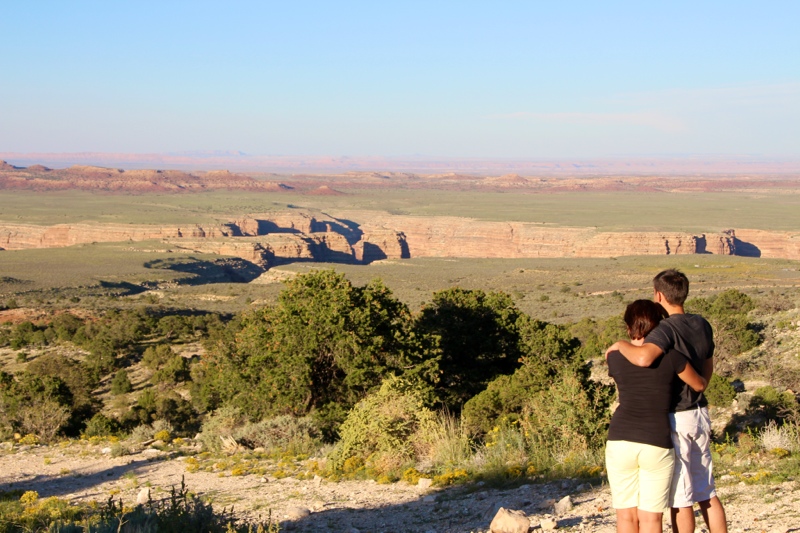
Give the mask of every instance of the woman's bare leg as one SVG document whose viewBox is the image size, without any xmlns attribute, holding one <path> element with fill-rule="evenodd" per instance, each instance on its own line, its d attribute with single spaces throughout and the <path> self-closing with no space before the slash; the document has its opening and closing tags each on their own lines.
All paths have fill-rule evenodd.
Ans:
<svg viewBox="0 0 800 533">
<path fill-rule="evenodd" d="M 640 531 L 638 522 L 639 522 L 637 511 L 639 510 L 635 507 L 616 510 L 617 526 L 617 533 L 639 533 Z"/>
<path fill-rule="evenodd" d="M 662 533 L 662 523 L 663 513 L 657 513 L 640 510 L 638 510 L 638 533 Z"/>
</svg>

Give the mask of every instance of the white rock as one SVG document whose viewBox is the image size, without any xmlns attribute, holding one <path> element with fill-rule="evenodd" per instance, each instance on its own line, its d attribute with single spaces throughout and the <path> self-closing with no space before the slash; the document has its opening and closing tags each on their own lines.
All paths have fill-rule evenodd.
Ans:
<svg viewBox="0 0 800 533">
<path fill-rule="evenodd" d="M 544 531 L 551 531 L 557 529 L 558 525 L 557 521 L 551 518 L 545 518 L 540 521 L 540 528 Z"/>
<path fill-rule="evenodd" d="M 571 497 L 568 495 L 563 498 L 556 503 L 554 507 L 556 514 L 561 515 L 565 514 L 573 509 L 573 503 Z"/>
<path fill-rule="evenodd" d="M 521 511 L 517 510 L 507 510 L 501 506 L 490 525 L 490 533 L 528 533 L 530 526 L 530 522 L 526 515 Z"/>
<path fill-rule="evenodd" d="M 263 483 L 267 483 L 268 481 L 269 480 L 265 477 L 261 477 L 263 478 L 260 478 L 260 482 Z"/>
<path fill-rule="evenodd" d="M 313 479 L 315 486 L 318 487 L 321 485 L 323 479 L 321 476 L 317 475 L 315 475 Z"/>
<path fill-rule="evenodd" d="M 138 493 L 136 501 L 137 505 L 143 505 L 148 503 L 150 499 L 150 487 L 144 487 Z"/>
<path fill-rule="evenodd" d="M 431 487 L 432 485 L 433 480 L 430 478 L 419 478 L 417 485 L 419 488 L 426 489 Z"/>
<path fill-rule="evenodd" d="M 111 448 L 109 447 L 104 447 L 106 448 L 102 448 L 101 451 L 102 454 L 110 454 L 111 452 Z"/>
<path fill-rule="evenodd" d="M 435 495 L 428 495 L 423 498 L 423 502 L 427 503 L 431 503 L 435 502 L 437 498 L 436 497 Z"/>
<path fill-rule="evenodd" d="M 142 453 L 150 455 L 156 455 L 162 453 L 160 450 L 153 448 L 147 448 L 142 451 Z"/>
</svg>

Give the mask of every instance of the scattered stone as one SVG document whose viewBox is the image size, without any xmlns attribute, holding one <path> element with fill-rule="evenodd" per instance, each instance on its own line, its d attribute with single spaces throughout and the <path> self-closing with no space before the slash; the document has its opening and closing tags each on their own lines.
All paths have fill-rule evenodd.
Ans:
<svg viewBox="0 0 800 533">
<path fill-rule="evenodd" d="M 143 487 L 139 492 L 137 496 L 136 503 L 138 505 L 144 505 L 148 503 L 150 499 L 150 487 Z"/>
<path fill-rule="evenodd" d="M 530 522 L 524 512 L 517 510 L 508 510 L 501 507 L 493 519 L 490 525 L 490 533 L 528 533 L 530 526 Z"/>
<path fill-rule="evenodd" d="M 486 491 L 482 491 L 474 494 L 474 498 L 479 501 L 482 500 L 486 499 L 488 497 L 488 493 Z"/>
<path fill-rule="evenodd" d="M 556 505 L 556 500 L 554 499 L 545 499 L 538 504 L 537 508 L 541 510 L 546 509 L 552 508 Z"/>
<path fill-rule="evenodd" d="M 261 483 L 267 483 L 268 481 L 269 480 L 265 477 L 261 477 L 260 480 Z"/>
<path fill-rule="evenodd" d="M 745 392 L 746 388 L 744 383 L 740 380 L 738 379 L 734 379 L 731 383 L 735 392 L 740 393 Z"/>
<path fill-rule="evenodd" d="M 150 455 L 156 455 L 161 453 L 161 451 L 157 449 L 153 448 L 147 448 L 142 451 L 142 453 Z"/>
<path fill-rule="evenodd" d="M 313 479 L 313 481 L 316 487 L 319 487 L 321 484 L 323 480 L 324 479 L 320 476 L 318 475 L 315 475 Z"/>
<path fill-rule="evenodd" d="M 540 521 L 540 528 L 544 531 L 550 531 L 554 530 L 558 528 L 558 524 L 556 520 L 551 518 L 545 518 Z"/>
<path fill-rule="evenodd" d="M 10 450 L 13 449 L 13 443 L 9 442 L 4 442 L 0 443 L 0 449 L 6 450 Z"/>
<path fill-rule="evenodd" d="M 155 448 L 155 447 L 164 446 L 166 443 L 162 440 L 154 440 L 156 441 L 152 442 L 151 446 Z"/>
<path fill-rule="evenodd" d="M 583 492 L 591 490 L 591 485 L 587 483 L 586 483 L 579 485 L 576 489 L 577 492 Z"/>
<path fill-rule="evenodd" d="M 111 448 L 109 447 L 104 447 L 106 448 L 102 448 L 101 451 L 102 454 L 107 455 L 111 453 Z"/>
<path fill-rule="evenodd" d="M 572 510 L 574 506 L 571 498 L 568 494 L 554 505 L 555 513 L 558 515 L 562 515 L 567 513 Z"/>
<path fill-rule="evenodd" d="M 436 502 L 437 499 L 435 495 L 428 495 L 423 498 L 423 502 L 427 503 L 431 503 Z"/>
<path fill-rule="evenodd" d="M 430 478 L 419 478 L 417 485 L 419 488 L 426 489 L 430 488 L 432 486 L 433 480 Z"/>
<path fill-rule="evenodd" d="M 255 453 L 263 453 L 265 452 L 265 448 L 263 447 L 257 447 L 253 449 L 254 454 Z"/>
<path fill-rule="evenodd" d="M 304 507 L 297 506 L 293 507 L 290 507 L 285 511 L 284 516 L 289 520 L 298 520 L 306 517 L 310 515 L 311 511 Z"/>
<path fill-rule="evenodd" d="M 561 482 L 561 489 L 565 490 L 570 488 L 571 483 L 570 482 L 569 480 L 565 480 Z"/>
</svg>

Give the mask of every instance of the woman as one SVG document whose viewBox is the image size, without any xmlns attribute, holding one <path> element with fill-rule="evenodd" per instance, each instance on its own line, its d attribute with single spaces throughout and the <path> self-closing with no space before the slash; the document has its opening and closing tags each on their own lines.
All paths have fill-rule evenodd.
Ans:
<svg viewBox="0 0 800 533">
<path fill-rule="evenodd" d="M 697 392 L 702 392 L 708 383 L 698 374 L 681 354 L 671 351 L 661 356 L 648 368 L 638 367 L 629 362 L 617 350 L 608 354 L 609 375 L 616 381 L 619 394 L 619 405 L 611 420 L 606 451 L 606 468 L 612 493 L 612 504 L 617 512 L 617 533 L 661 533 L 663 510 L 668 507 L 668 495 L 673 472 L 674 454 L 668 418 L 671 397 L 677 379 L 681 379 Z M 642 345 L 645 337 L 667 314 L 661 306 L 649 300 L 637 300 L 627 306 L 624 317 L 632 344 Z"/>
</svg>

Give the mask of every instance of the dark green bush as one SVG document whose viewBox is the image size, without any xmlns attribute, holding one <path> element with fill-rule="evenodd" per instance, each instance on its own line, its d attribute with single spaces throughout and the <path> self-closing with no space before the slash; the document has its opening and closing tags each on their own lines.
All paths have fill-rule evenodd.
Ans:
<svg viewBox="0 0 800 533">
<path fill-rule="evenodd" d="M 132 391 L 132 385 L 129 378 L 127 370 L 123 369 L 119 369 L 116 373 L 112 381 L 110 390 L 113 395 L 118 395 L 125 394 Z"/>
<path fill-rule="evenodd" d="M 782 420 L 793 415 L 796 416 L 800 408 L 794 394 L 788 391 L 782 392 L 771 386 L 764 386 L 755 390 L 749 406 L 747 410 L 748 414 L 757 414 L 763 416 L 767 421 L 774 420 Z"/>
<path fill-rule="evenodd" d="M 155 372 L 151 379 L 153 383 L 175 384 L 181 382 L 187 381 L 190 377 L 189 363 L 187 359 L 178 355 L 173 355 L 159 370 Z"/>
<path fill-rule="evenodd" d="M 733 386 L 728 380 L 717 374 L 713 374 L 707 388 L 704 393 L 706 398 L 710 405 L 722 407 L 729 407 L 736 396 L 736 392 Z"/>
<path fill-rule="evenodd" d="M 112 418 L 106 416 L 101 413 L 96 413 L 91 419 L 87 421 L 83 434 L 86 437 L 98 436 L 103 437 L 117 434 L 121 428 L 119 422 Z"/>
<path fill-rule="evenodd" d="M 148 347 L 143 354 L 142 359 L 142 364 L 146 367 L 152 370 L 156 370 L 173 358 L 176 355 L 168 344 L 159 344 L 157 345 Z"/>
<path fill-rule="evenodd" d="M 247 313 L 236 326 L 237 330 L 222 333 L 210 347 L 209 354 L 192 371 L 192 378 L 197 384 L 192 390 L 206 407 L 215 408 L 221 403 L 238 407 L 251 421 L 287 414 L 298 416 L 313 415 L 327 438 L 333 438 L 337 427 L 351 407 L 387 375 L 394 373 L 405 375 L 419 383 L 431 383 L 438 376 L 435 363 L 425 358 L 421 344 L 410 331 L 410 312 L 378 281 L 362 287 L 354 287 L 344 276 L 333 271 L 314 271 L 289 281 L 276 305 Z"/>
<path fill-rule="evenodd" d="M 731 289 L 709 298 L 696 298 L 688 301 L 686 307 L 688 312 L 701 314 L 709 321 L 714 330 L 715 356 L 723 359 L 750 350 L 761 343 L 762 337 L 759 331 L 760 326 L 749 319 L 748 313 L 755 308 L 755 304 L 749 296 L 735 289 Z"/>
<path fill-rule="evenodd" d="M 452 412 L 460 412 L 465 402 L 484 389 L 493 380 L 500 375 L 513 373 L 520 365 L 520 359 L 524 354 L 521 348 L 518 320 L 522 314 L 507 294 L 496 292 L 486 293 L 480 290 L 467 290 L 456 287 L 434 293 L 432 302 L 425 305 L 415 319 L 414 330 L 419 337 L 431 339 L 434 348 L 441 352 L 439 363 L 440 380 L 435 386 L 437 396 L 440 402 Z"/>
</svg>

